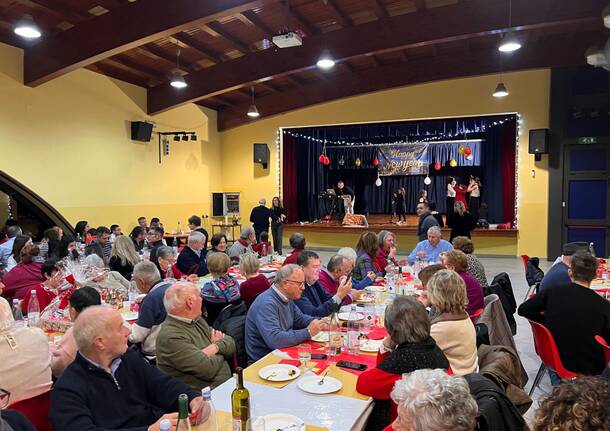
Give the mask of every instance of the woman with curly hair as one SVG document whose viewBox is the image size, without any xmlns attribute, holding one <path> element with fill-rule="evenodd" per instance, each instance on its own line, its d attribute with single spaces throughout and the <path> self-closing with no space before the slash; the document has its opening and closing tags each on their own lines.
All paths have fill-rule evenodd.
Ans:
<svg viewBox="0 0 610 431">
<path fill-rule="evenodd" d="M 553 389 L 552 394 L 541 403 L 535 415 L 532 427 L 533 431 L 601 431 L 610 430 L 610 381 L 600 377 L 583 376 L 563 383 Z"/>
</svg>

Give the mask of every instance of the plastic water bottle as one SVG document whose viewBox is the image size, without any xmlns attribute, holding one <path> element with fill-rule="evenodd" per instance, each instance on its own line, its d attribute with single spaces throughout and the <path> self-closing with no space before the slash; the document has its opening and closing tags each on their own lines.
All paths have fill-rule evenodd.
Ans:
<svg viewBox="0 0 610 431">
<path fill-rule="evenodd" d="M 18 299 L 13 299 L 13 303 L 12 310 L 14 321 L 15 327 L 22 327 L 26 326 L 26 323 L 21 309 L 20 302 Z"/>
<path fill-rule="evenodd" d="M 360 353 L 360 346 L 359 342 L 360 330 L 360 326 L 358 318 L 357 305 L 352 304 L 347 323 L 348 329 L 348 350 L 350 354 L 356 355 Z"/>
<path fill-rule="evenodd" d="M 170 420 L 166 419 L 163 419 L 160 423 L 159 429 L 161 430 L 159 431 L 170 431 L 171 429 L 171 424 Z"/>
<path fill-rule="evenodd" d="M 28 306 L 27 321 L 28 319 L 28 326 L 33 327 L 37 326 L 40 316 L 40 307 L 36 292 L 36 290 L 31 290 L 31 295 L 30 300 Z"/>
<path fill-rule="evenodd" d="M 590 254 L 594 257 L 596 257 L 595 251 L 594 244 L 595 243 L 591 242 L 589 244 L 589 250 Z"/>
<path fill-rule="evenodd" d="M 194 428 L 198 431 L 218 431 L 218 425 L 217 420 L 216 411 L 211 398 L 211 387 L 207 387 L 201 390 L 203 401 L 202 411 L 209 411 L 209 416 L 205 422 L 198 423 Z"/>
</svg>

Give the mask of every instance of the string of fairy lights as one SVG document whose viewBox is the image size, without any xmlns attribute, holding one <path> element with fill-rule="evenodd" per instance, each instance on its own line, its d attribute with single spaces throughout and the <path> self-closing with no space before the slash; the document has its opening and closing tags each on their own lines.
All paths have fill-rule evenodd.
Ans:
<svg viewBox="0 0 610 431">
<path fill-rule="evenodd" d="M 515 184 L 514 227 L 518 228 L 520 197 L 518 168 L 520 161 L 519 145 L 524 121 L 522 116 L 518 113 L 500 119 L 471 129 L 465 127 L 459 128 L 454 132 L 434 134 L 423 138 L 419 137 L 413 140 L 403 139 L 393 141 L 382 144 L 369 141 L 351 142 L 343 139 L 335 140 L 331 140 L 293 131 L 282 128 L 278 128 L 276 134 L 276 151 L 277 169 L 276 182 L 278 189 L 278 196 L 282 197 L 282 178 L 281 155 L 282 142 L 283 134 L 296 138 L 305 139 L 312 142 L 322 143 L 326 145 L 348 147 L 357 145 L 362 146 L 397 145 L 410 143 L 433 142 L 445 141 L 470 134 L 484 132 L 492 127 L 501 125 L 517 117 L 516 125 L 515 158 Z M 377 139 L 385 137 L 369 137 L 366 139 Z"/>
</svg>

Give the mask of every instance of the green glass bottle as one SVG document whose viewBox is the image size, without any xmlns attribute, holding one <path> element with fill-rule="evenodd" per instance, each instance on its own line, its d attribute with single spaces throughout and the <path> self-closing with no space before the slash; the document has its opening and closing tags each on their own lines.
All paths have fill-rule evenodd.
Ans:
<svg viewBox="0 0 610 431">
<path fill-rule="evenodd" d="M 250 418 L 250 404 L 249 391 L 244 387 L 243 380 L 243 369 L 239 367 L 236 370 L 236 387 L 231 394 L 232 414 L 232 431 L 247 431 L 248 421 Z"/>
<path fill-rule="evenodd" d="M 178 431 L 192 431 L 189 418 L 188 397 L 186 394 L 180 394 L 178 398 L 179 406 L 179 416 L 177 424 L 175 430 Z"/>
</svg>

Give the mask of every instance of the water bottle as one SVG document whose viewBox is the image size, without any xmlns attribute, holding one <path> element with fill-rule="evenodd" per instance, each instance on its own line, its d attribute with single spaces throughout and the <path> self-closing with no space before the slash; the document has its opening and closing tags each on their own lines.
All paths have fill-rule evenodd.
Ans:
<svg viewBox="0 0 610 431">
<path fill-rule="evenodd" d="M 352 304 L 347 323 L 348 329 L 348 350 L 350 354 L 358 355 L 360 352 L 359 338 L 360 334 L 357 307 L 356 305 Z"/>
<path fill-rule="evenodd" d="M 160 423 L 159 429 L 161 430 L 159 431 L 170 431 L 171 429 L 171 424 L 170 420 L 166 419 L 163 419 Z"/>
<path fill-rule="evenodd" d="M 33 327 L 37 326 L 40 316 L 40 307 L 36 292 L 36 290 L 31 290 L 31 295 L 27 310 L 28 310 L 27 314 L 28 326 Z"/>
<path fill-rule="evenodd" d="M 590 254 L 594 257 L 596 257 L 595 251 L 594 244 L 595 243 L 591 242 L 589 244 L 589 250 Z"/>
<path fill-rule="evenodd" d="M 211 397 L 211 387 L 207 387 L 201 390 L 203 401 L 202 411 L 209 411 L 209 415 L 207 419 L 203 422 L 199 422 L 201 419 L 196 423 L 195 429 L 198 431 L 218 431 L 218 426 L 215 407 L 214 406 Z"/>
<path fill-rule="evenodd" d="M 26 323 L 21 309 L 20 302 L 18 299 L 13 299 L 13 305 L 12 309 L 15 327 L 22 327 L 26 326 Z"/>
</svg>

